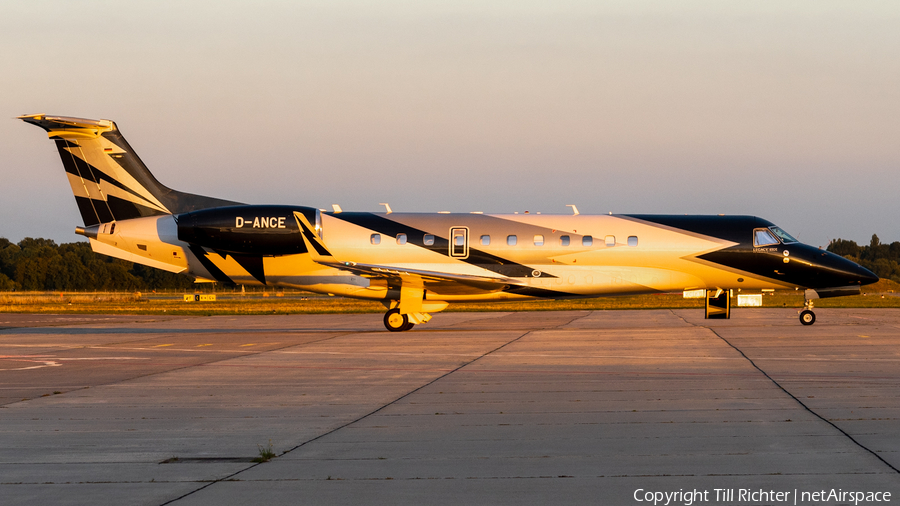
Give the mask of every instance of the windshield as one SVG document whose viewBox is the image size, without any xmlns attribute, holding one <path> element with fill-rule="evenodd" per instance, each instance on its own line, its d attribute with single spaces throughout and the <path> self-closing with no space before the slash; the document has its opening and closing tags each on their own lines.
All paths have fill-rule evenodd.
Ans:
<svg viewBox="0 0 900 506">
<path fill-rule="evenodd" d="M 753 234 L 754 246 L 758 247 L 778 244 L 778 241 L 769 229 L 761 228 L 759 229 L 755 229 Z"/>
<path fill-rule="evenodd" d="M 784 244 L 791 243 L 795 243 L 799 241 L 778 227 L 777 226 L 769 227 L 769 228 Z"/>
</svg>

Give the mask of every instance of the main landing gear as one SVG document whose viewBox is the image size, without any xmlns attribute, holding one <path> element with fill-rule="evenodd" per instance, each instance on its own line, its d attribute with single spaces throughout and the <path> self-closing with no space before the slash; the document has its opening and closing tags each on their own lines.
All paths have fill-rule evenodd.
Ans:
<svg viewBox="0 0 900 506">
<path fill-rule="evenodd" d="M 438 312 L 446 308 L 449 303 L 442 301 L 424 301 L 424 289 L 402 287 L 400 299 L 384 300 L 382 302 L 388 310 L 384 316 L 384 325 L 390 332 L 399 332 L 411 330 L 415 325 L 427 323 L 433 317 L 428 313 Z"/>
<path fill-rule="evenodd" d="M 805 299 L 804 304 L 804 309 L 800 312 L 799 317 L 801 323 L 806 326 L 814 324 L 816 319 L 815 313 L 812 311 L 813 307 L 813 301 L 810 299 Z"/>
<path fill-rule="evenodd" d="M 394 332 L 406 331 L 412 329 L 415 324 L 409 321 L 409 317 L 405 314 L 401 314 L 399 308 L 392 308 L 384 315 L 384 325 L 389 331 Z"/>
</svg>

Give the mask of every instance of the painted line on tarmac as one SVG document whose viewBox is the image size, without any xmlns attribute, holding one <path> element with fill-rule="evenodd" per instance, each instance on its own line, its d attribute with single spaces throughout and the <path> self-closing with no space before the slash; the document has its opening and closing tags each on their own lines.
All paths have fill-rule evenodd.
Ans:
<svg viewBox="0 0 900 506">
<path fill-rule="evenodd" d="M 627 359 L 650 360 L 685 360 L 740 361 L 745 360 L 741 357 L 678 356 L 615 355 L 600 355 L 580 354 L 576 355 L 554 354 L 520 353 L 505 353 L 504 357 L 567 358 L 598 359 Z M 390 357 L 394 356 L 437 357 L 469 356 L 472 354 L 458 353 L 415 353 L 393 352 L 342 352 L 320 351 L 293 351 L 287 350 L 276 352 L 283 354 L 316 355 L 365 356 L 367 357 L 376 356 Z M 793 362 L 863 362 L 867 363 L 878 362 L 900 362 L 900 358 L 826 358 L 806 357 L 800 358 L 778 357 L 757 357 L 757 360 L 763 360 Z"/>
<path fill-rule="evenodd" d="M 49 367 L 59 367 L 63 365 L 63 362 L 72 361 L 86 361 L 109 360 L 150 360 L 149 358 L 133 357 L 45 357 L 23 356 L 0 356 L 0 361 L 23 362 L 27 362 L 39 364 L 32 366 L 16 368 L 6 368 L 0 369 L 0 371 L 18 371 L 39 369 Z"/>
<path fill-rule="evenodd" d="M 685 372 L 667 372 L 636 370 L 609 371 L 573 370 L 551 370 L 543 369 L 535 370 L 513 369 L 470 369 L 465 373 L 490 374 L 547 375 L 581 375 L 585 376 L 596 375 L 606 376 L 691 377 L 757 377 L 757 373 L 707 373 Z M 364 367 L 316 366 L 289 365 L 255 364 L 243 364 L 215 362 L 206 364 L 198 364 L 199 367 L 218 367 L 260 369 L 325 370 L 348 371 L 430 371 L 441 372 L 450 370 L 439 368 L 410 368 Z M 811 374 L 795 374 L 780 375 L 785 378 L 809 380 L 839 380 L 843 381 L 852 379 L 865 380 L 896 380 L 897 376 L 858 376 Z"/>
<path fill-rule="evenodd" d="M 0 371 L 17 371 L 38 369 L 48 367 L 57 367 L 62 365 L 62 364 L 53 360 L 45 360 L 23 359 L 1 359 L 5 361 L 18 362 L 36 363 L 40 365 L 38 365 L 16 368 L 0 369 Z"/>
</svg>

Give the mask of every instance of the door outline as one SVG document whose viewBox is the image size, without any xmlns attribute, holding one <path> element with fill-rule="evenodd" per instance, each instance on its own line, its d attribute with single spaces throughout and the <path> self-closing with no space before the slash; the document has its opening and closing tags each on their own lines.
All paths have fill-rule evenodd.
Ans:
<svg viewBox="0 0 900 506">
<path fill-rule="evenodd" d="M 469 231 L 468 227 L 451 227 L 450 230 L 449 250 L 448 252 L 450 257 L 463 259 L 468 258 L 469 252 Z M 461 245 L 456 244 L 458 237 L 461 237 L 463 244 Z"/>
</svg>

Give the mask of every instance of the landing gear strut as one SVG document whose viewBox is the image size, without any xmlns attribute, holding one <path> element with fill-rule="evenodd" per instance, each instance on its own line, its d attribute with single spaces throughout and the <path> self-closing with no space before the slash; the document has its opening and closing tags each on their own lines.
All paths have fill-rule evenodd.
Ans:
<svg viewBox="0 0 900 506">
<path fill-rule="evenodd" d="M 400 313 L 399 308 L 395 308 L 389 310 L 384 317 L 384 325 L 389 331 L 394 332 L 406 331 L 412 329 L 415 323 L 410 322 L 408 316 Z"/>
<path fill-rule="evenodd" d="M 810 299 L 805 299 L 804 304 L 804 309 L 800 312 L 799 317 L 801 323 L 806 326 L 814 324 L 816 319 L 815 313 L 812 311 L 813 307 L 813 301 Z"/>
</svg>

